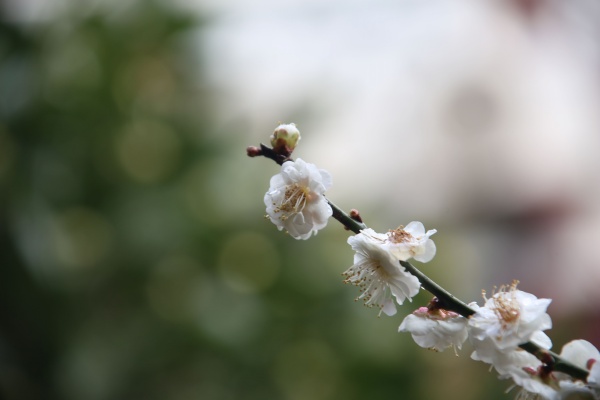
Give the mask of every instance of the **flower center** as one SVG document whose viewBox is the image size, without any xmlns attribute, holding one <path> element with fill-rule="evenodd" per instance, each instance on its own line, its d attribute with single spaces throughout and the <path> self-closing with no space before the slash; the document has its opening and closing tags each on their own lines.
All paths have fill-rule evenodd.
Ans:
<svg viewBox="0 0 600 400">
<path fill-rule="evenodd" d="M 502 323 L 503 326 L 514 324 L 520 318 L 520 308 L 516 296 L 516 287 L 519 282 L 515 280 L 510 286 L 501 286 L 498 292 L 493 296 L 494 311 Z"/>
<path fill-rule="evenodd" d="M 388 235 L 389 238 L 392 243 L 405 243 L 410 242 L 414 239 L 412 235 L 409 233 L 405 231 L 403 226 L 400 226 L 400 227 L 394 230 L 389 230 Z"/>
<path fill-rule="evenodd" d="M 296 214 L 302 211 L 310 197 L 309 189 L 307 187 L 299 185 L 298 183 L 294 183 L 294 184 L 286 186 L 284 197 L 282 202 L 273 210 L 277 213 L 282 213 L 281 220 L 284 221 L 291 216 Z"/>
</svg>

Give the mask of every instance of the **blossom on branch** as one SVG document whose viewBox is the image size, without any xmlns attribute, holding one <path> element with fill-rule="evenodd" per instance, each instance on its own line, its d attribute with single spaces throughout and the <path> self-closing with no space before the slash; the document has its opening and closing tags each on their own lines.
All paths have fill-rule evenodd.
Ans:
<svg viewBox="0 0 600 400">
<path fill-rule="evenodd" d="M 306 163 L 300 158 L 295 161 L 288 161 L 283 163 L 280 173 L 272 177 L 270 181 L 270 187 L 264 197 L 264 202 L 266 206 L 267 217 L 281 230 L 285 229 L 295 239 L 308 239 L 314 233 L 326 226 L 328 218 L 332 216 L 332 209 L 324 196 L 325 191 L 332 185 L 331 175 L 327 171 L 317 168 L 314 164 Z"/>
<path fill-rule="evenodd" d="M 557 374 L 560 380 L 560 392 L 563 398 L 569 398 L 577 396 L 581 398 L 600 399 L 600 362 L 600 353 L 597 348 L 588 341 L 579 339 L 571 341 L 563 346 L 560 356 L 565 360 L 582 369 L 591 369 L 587 380 L 587 384 L 581 381 L 573 381 L 570 376 L 563 374 Z"/>
<path fill-rule="evenodd" d="M 545 312 L 551 301 L 550 299 L 539 299 L 534 295 L 516 289 L 518 282 L 514 281 L 510 286 L 502 286 L 498 292 L 488 299 L 483 307 L 479 307 L 473 302 L 473 307 L 476 312 L 469 320 L 469 333 L 472 338 L 478 341 L 489 339 L 495 348 L 499 351 L 509 351 L 530 340 L 535 332 L 550 329 L 552 325 L 550 316 Z"/>
<path fill-rule="evenodd" d="M 404 319 L 399 328 L 399 332 L 410 332 L 414 341 L 421 347 L 437 351 L 442 351 L 449 347 L 460 349 L 467 338 L 467 319 L 454 312 L 434 307 L 421 307 L 415 311 Z"/>
<path fill-rule="evenodd" d="M 578 339 L 579 340 L 574 340 L 564 345 L 560 354 L 562 358 L 579 367 L 585 369 L 592 369 L 596 362 L 600 360 L 600 353 L 595 346 L 586 340 Z M 588 381 L 593 380 L 592 374 L 589 375 Z"/>
<path fill-rule="evenodd" d="M 388 243 L 390 250 L 398 260 L 406 261 L 411 258 L 421 262 L 429 262 L 435 256 L 436 250 L 435 244 L 429 237 L 438 231 L 434 229 L 426 232 L 423 223 L 416 221 L 409 223 L 406 227 L 402 227 L 388 232 Z"/>
<path fill-rule="evenodd" d="M 357 299 L 363 300 L 365 305 L 371 307 L 379 307 L 382 312 L 390 316 L 396 314 L 396 308 L 392 296 L 395 297 L 397 303 L 401 305 L 406 299 L 410 299 L 418 293 L 420 288 L 419 280 L 414 276 L 406 271 L 399 263 L 399 261 L 389 250 L 387 234 L 380 234 L 371 229 L 366 229 L 354 236 L 348 238 L 348 242 L 355 251 L 354 265 L 342 274 L 347 278 L 343 282 L 358 286 L 362 293 Z"/>
<path fill-rule="evenodd" d="M 527 393 L 539 394 L 543 399 L 556 399 L 557 393 L 558 385 L 553 375 L 545 369 L 543 364 L 537 357 L 518 347 L 508 349 L 501 351 L 497 348 L 495 343 L 492 338 L 488 337 L 480 340 L 469 337 L 471 343 L 476 350 L 472 353 L 471 358 L 477 361 L 482 361 L 492 365 L 499 374 L 499 379 L 512 379 L 514 383 L 522 388 L 522 397 Z M 541 331 L 535 331 L 529 341 L 533 342 L 542 348 L 549 349 L 553 346 L 549 337 Z"/>
<path fill-rule="evenodd" d="M 550 338 L 542 331 L 552 327 L 550 316 L 546 312 L 551 299 L 539 299 L 533 295 L 516 289 L 518 282 L 514 281 L 510 286 L 503 286 L 481 307 L 474 303 L 469 305 L 477 312 L 469 318 L 468 328 L 470 341 L 475 350 L 471 355 L 472 359 L 491 364 L 498 372 L 502 379 L 511 379 L 526 392 L 537 394 L 546 399 L 556 399 L 558 386 L 552 374 L 543 367 L 543 363 L 536 357 L 521 349 L 519 345 L 528 342 L 532 342 L 545 349 L 550 349 L 552 345 Z"/>
<path fill-rule="evenodd" d="M 550 351 L 552 341 L 543 331 L 552 327 L 552 322 L 546 311 L 551 301 L 516 289 L 518 281 L 509 286 L 503 286 L 488 299 L 481 308 L 474 302 L 467 306 L 404 261 L 413 258 L 420 262 L 428 262 L 435 256 L 436 248 L 431 236 L 436 233 L 435 229 L 426 231 L 422 222 L 415 221 L 383 234 L 365 227 L 357 210 L 352 210 L 349 215 L 325 199 L 324 193 L 332 184 L 329 173 L 299 159 L 294 162 L 289 158 L 300 138 L 300 134 L 294 124 L 282 124 L 276 128 L 271 138 L 272 149 L 262 144 L 258 147 L 251 146 L 246 149 L 248 157 L 264 156 L 282 165 L 281 172 L 271 178 L 269 189 L 264 197 L 267 216 L 280 230 L 284 230 L 296 239 L 308 239 L 325 226 L 332 215 L 349 230 L 360 233 L 347 239 L 355 253 L 353 265 L 343 273 L 344 281 L 359 287 L 360 295 L 356 298 L 390 316 L 396 314 L 396 303 L 402 305 L 407 298 L 411 302 L 422 286 L 437 296 L 427 307 L 422 307 L 406 317 L 398 328 L 400 332 L 409 332 L 419 346 L 441 352 L 449 347 L 460 350 L 467 337 L 474 348 L 471 358 L 491 365 L 498 372 L 501 379 L 511 379 L 520 389 L 516 399 L 565 400 L 575 398 L 588 398 L 600 400 L 600 354 L 594 346 L 582 340 L 573 341 L 565 346 L 560 357 Z M 463 316 L 441 307 L 459 311 Z"/>
<path fill-rule="evenodd" d="M 538 358 L 522 349 L 517 349 L 503 354 L 504 359 L 500 369 L 496 368 L 500 374 L 499 379 L 512 379 L 514 383 L 522 388 L 521 393 L 529 395 L 523 398 L 536 399 L 559 400 L 558 383 L 554 376 L 544 365 Z"/>
</svg>

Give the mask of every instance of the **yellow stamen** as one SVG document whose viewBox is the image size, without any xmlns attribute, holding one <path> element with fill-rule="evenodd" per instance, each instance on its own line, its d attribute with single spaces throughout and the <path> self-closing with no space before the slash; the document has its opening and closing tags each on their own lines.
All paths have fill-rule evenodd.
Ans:
<svg viewBox="0 0 600 400">
<path fill-rule="evenodd" d="M 389 230 L 388 235 L 390 239 L 391 242 L 396 243 L 401 243 L 410 242 L 413 238 L 413 236 L 409 233 L 405 231 L 403 226 L 400 226 L 400 227 L 394 230 Z"/>
</svg>

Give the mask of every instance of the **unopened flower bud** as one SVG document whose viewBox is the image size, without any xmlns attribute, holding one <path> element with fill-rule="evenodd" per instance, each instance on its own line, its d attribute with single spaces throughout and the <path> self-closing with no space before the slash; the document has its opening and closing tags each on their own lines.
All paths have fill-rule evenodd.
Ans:
<svg viewBox="0 0 600 400">
<path fill-rule="evenodd" d="M 260 156 L 262 155 L 262 151 L 259 147 L 253 146 L 249 146 L 246 148 L 247 154 L 250 157 L 255 157 Z"/>
<path fill-rule="evenodd" d="M 358 210 L 354 209 L 351 209 L 350 214 L 349 214 L 352 219 L 358 222 L 363 223 L 362 217 L 361 216 Z"/>
<path fill-rule="evenodd" d="M 275 152 L 286 157 L 290 156 L 297 144 L 300 139 L 300 133 L 293 122 L 289 124 L 281 124 L 276 128 L 271 136 L 271 144 Z"/>
</svg>

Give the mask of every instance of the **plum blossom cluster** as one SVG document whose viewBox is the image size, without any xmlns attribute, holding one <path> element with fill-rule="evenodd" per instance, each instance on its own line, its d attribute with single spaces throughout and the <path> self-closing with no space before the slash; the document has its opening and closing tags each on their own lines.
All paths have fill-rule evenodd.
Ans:
<svg viewBox="0 0 600 400">
<path fill-rule="evenodd" d="M 397 312 L 392 296 L 400 306 L 406 299 L 410 300 L 419 292 L 420 282 L 416 277 L 408 272 L 400 265 L 399 261 L 405 261 L 412 257 L 423 262 L 429 261 L 434 257 L 436 250 L 435 244 L 429 237 L 437 231 L 431 230 L 426 232 L 422 223 L 414 221 L 404 227 L 399 227 L 384 234 L 378 233 L 368 228 L 347 240 L 355 252 L 353 265 L 342 274 L 346 277 L 344 282 L 358 286 L 361 293 L 357 298 L 364 301 L 365 305 L 378 308 L 389 317 Z"/>
<path fill-rule="evenodd" d="M 514 281 L 510 286 L 503 286 L 480 308 L 475 302 L 469 305 L 476 311 L 469 319 L 467 326 L 469 340 L 474 350 L 470 358 L 489 364 L 495 368 L 501 378 L 511 378 L 518 385 L 528 392 L 538 394 L 545 398 L 552 398 L 553 391 L 551 378 L 543 367 L 542 362 L 531 354 L 521 349 L 518 345 L 528 342 L 533 342 L 545 349 L 550 349 L 552 344 L 549 338 L 543 331 L 552 328 L 550 316 L 546 312 L 551 300 L 547 299 L 539 299 L 535 296 L 517 289 L 518 282 Z"/>
<path fill-rule="evenodd" d="M 437 295 L 426 307 L 421 307 L 404 318 L 398 329 L 401 332 L 409 332 L 418 346 L 436 351 L 443 351 L 451 346 L 457 354 L 467 340 L 472 348 L 471 359 L 491 365 L 501 379 L 510 379 L 519 389 L 517 398 L 559 400 L 573 397 L 600 400 L 600 353 L 590 342 L 575 339 L 564 346 L 559 356 L 549 351 L 553 343 L 544 332 L 552 327 L 552 320 L 546 311 L 552 300 L 538 298 L 532 294 L 517 289 L 517 281 L 495 290 L 489 298 L 483 293 L 484 303 L 481 307 L 475 302 L 466 305 L 442 289 L 406 261 L 411 259 L 424 263 L 431 261 L 436 253 L 436 246 L 431 237 L 437 230 L 426 230 L 422 222 L 414 221 L 382 234 L 366 227 L 358 213 L 345 214 L 325 198 L 325 191 L 331 187 L 332 179 L 328 172 L 300 159 L 293 161 L 289 157 L 300 139 L 300 133 L 294 124 L 282 124 L 276 128 L 271 138 L 272 149 L 265 146 L 248 148 L 248 156 L 266 156 L 281 164 L 281 171 L 271 178 L 270 186 L 264 197 L 268 219 L 295 239 L 308 239 L 326 226 L 329 218 L 333 216 L 355 234 L 346 240 L 354 252 L 353 264 L 343 273 L 345 283 L 357 286 L 360 292 L 356 299 L 391 317 L 397 313 L 397 306 L 416 296 L 422 287 Z M 577 378 L 556 367 L 557 360 L 580 372 Z"/>
</svg>

